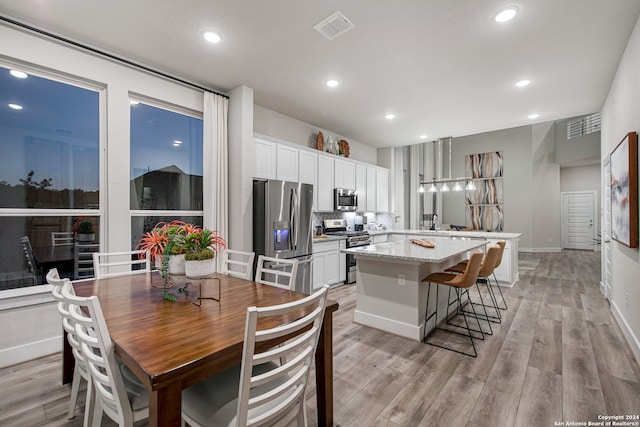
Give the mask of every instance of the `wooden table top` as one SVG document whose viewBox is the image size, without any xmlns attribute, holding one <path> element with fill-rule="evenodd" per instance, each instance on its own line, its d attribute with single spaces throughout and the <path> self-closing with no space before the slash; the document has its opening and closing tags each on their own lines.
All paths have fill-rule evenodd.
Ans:
<svg viewBox="0 0 640 427">
<path fill-rule="evenodd" d="M 178 298 L 176 302 L 164 301 L 162 289 L 153 286 L 162 287 L 162 278 L 155 272 L 73 283 L 78 296 L 97 295 L 118 355 L 150 390 L 156 390 L 178 380 L 184 388 L 218 371 L 239 363 L 242 350 L 247 307 L 276 305 L 303 298 L 302 294 L 220 274 L 214 275 L 221 280 L 220 301 L 203 300 L 200 307 L 191 302 L 199 293 L 198 284 L 189 286 L 186 294 L 178 292 L 175 285 L 169 292 Z M 202 285 L 204 296 L 218 296 L 217 282 L 207 279 Z M 330 313 L 338 309 L 337 302 L 329 301 L 326 310 Z"/>
</svg>

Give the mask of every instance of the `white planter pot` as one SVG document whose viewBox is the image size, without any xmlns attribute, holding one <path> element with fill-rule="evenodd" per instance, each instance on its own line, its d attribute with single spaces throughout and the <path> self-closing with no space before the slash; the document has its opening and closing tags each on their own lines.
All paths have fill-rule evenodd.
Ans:
<svg viewBox="0 0 640 427">
<path fill-rule="evenodd" d="M 176 275 L 185 275 L 185 254 L 179 255 L 170 255 L 168 266 L 169 274 Z"/>
<path fill-rule="evenodd" d="M 91 242 L 95 241 L 95 234 L 88 234 L 90 233 L 84 234 L 79 234 L 81 233 L 77 234 L 77 238 L 79 242 Z"/>
<path fill-rule="evenodd" d="M 208 259 L 210 260 L 192 261 L 185 261 L 185 269 L 187 277 L 204 277 L 211 276 L 215 271 L 215 259 Z"/>
</svg>

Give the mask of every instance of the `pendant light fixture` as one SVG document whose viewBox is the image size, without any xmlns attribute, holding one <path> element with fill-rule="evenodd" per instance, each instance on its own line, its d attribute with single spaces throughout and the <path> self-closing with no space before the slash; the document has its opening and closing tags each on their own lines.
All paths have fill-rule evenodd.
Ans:
<svg viewBox="0 0 640 427">
<path fill-rule="evenodd" d="M 438 192 L 438 191 L 445 192 L 454 191 L 458 192 L 463 190 L 470 191 L 477 190 L 472 177 L 460 177 L 452 178 L 451 171 L 452 147 L 452 137 L 448 137 L 449 153 L 449 161 L 448 165 L 449 169 L 449 178 L 435 178 L 430 181 L 421 181 L 420 183 L 419 192 L 424 192 L 424 184 L 430 184 L 430 185 L 427 191 L 431 193 Z M 455 183 L 452 189 L 450 189 L 448 183 L 452 182 Z M 441 150 L 439 150 L 440 165 L 442 164 L 441 155 Z M 439 191 L 436 184 L 442 184 Z M 461 182 L 465 182 L 465 188 L 462 187 Z M 445 139 L 439 139 L 442 141 Z"/>
</svg>

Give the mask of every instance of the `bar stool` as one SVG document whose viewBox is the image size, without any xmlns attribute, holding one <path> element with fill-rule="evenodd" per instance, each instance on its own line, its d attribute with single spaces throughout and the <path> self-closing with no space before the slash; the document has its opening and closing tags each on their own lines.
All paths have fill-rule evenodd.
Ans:
<svg viewBox="0 0 640 427">
<path fill-rule="evenodd" d="M 497 269 L 501 263 L 504 251 L 504 249 L 506 245 L 506 241 L 499 241 L 495 243 L 500 247 L 500 253 L 496 266 L 495 266 L 493 274 L 495 282 L 501 296 L 504 306 L 504 308 L 500 306 L 500 309 L 507 310 L 507 304 L 503 294 L 501 288 L 498 283 L 497 277 L 495 275 L 495 269 Z"/>
<path fill-rule="evenodd" d="M 469 296 L 468 289 L 476 283 L 482 260 L 482 252 L 476 252 L 471 255 L 463 274 L 458 274 L 439 272 L 431 274 L 421 281 L 428 284 L 427 302 L 425 312 L 425 317 L 423 342 L 427 344 L 431 345 L 473 357 L 477 356 L 474 339 L 484 339 L 484 334 L 481 327 L 479 319 L 475 311 L 473 304 L 471 306 L 478 324 L 480 338 L 474 337 L 472 333 L 473 329 L 470 328 L 465 311 L 459 310 L 464 319 L 467 332 L 466 334 L 446 328 L 439 328 L 437 315 L 439 294 L 438 287 L 436 289 L 436 305 L 434 313 L 429 316 L 429 304 L 431 284 L 434 283 L 449 286 L 455 289 L 458 300 L 459 308 L 461 310 L 461 297 L 465 292 Z M 427 334 L 427 322 L 435 316 L 434 330 L 438 329 L 470 338 L 473 350 L 473 354 L 465 352 L 441 345 L 433 343 L 428 341 L 429 334 Z M 450 325 L 461 328 L 466 328 L 458 325 Z"/>
<path fill-rule="evenodd" d="M 501 323 L 501 315 L 497 300 L 490 285 L 490 277 L 493 273 L 499 261 L 501 250 L 500 246 L 495 246 L 488 249 L 483 260 L 478 274 L 478 278 L 484 278 L 487 289 L 492 305 L 485 305 L 480 289 L 479 282 L 477 288 L 480 299 L 480 303 L 475 303 L 469 299 L 469 304 L 478 304 L 484 306 L 485 312 L 485 320 L 490 322 Z M 464 272 L 467 265 L 467 261 L 463 261 L 445 270 L 447 272 L 459 274 Z M 489 316 L 485 308 L 493 308 L 496 314 L 495 316 Z M 489 324 L 490 330 L 490 334 L 493 332 Z M 448 305 L 452 305 L 451 301 Z"/>
</svg>

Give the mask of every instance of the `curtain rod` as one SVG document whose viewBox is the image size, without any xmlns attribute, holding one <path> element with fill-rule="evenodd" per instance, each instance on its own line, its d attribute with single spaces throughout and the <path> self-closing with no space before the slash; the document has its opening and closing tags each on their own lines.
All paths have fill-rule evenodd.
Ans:
<svg viewBox="0 0 640 427">
<path fill-rule="evenodd" d="M 154 69 L 134 62 L 74 41 L 29 25 L 13 20 L 4 16 L 0 16 L 0 20 L 19 27 L 62 42 L 119 62 L 146 71 L 191 87 L 199 89 L 203 91 L 210 92 L 223 97 L 229 100 L 229 96 L 205 87 L 201 86 Z"/>
</svg>

